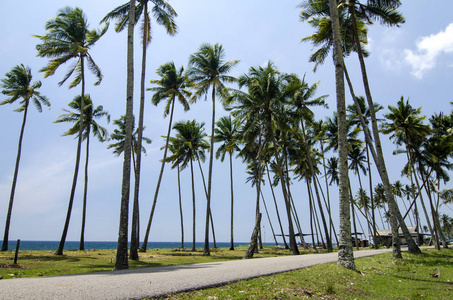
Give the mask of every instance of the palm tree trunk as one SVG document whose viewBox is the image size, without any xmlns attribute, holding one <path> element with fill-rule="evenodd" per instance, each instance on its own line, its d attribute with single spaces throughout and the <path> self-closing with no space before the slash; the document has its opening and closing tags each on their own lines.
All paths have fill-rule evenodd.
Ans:
<svg viewBox="0 0 453 300">
<path fill-rule="evenodd" d="M 135 0 L 130 0 L 129 16 L 127 42 L 127 74 L 126 117 L 126 126 L 125 143 L 123 169 L 122 181 L 121 204 L 119 227 L 117 250 L 115 265 L 115 270 L 129 269 L 128 260 L 128 226 L 129 204 L 130 183 L 131 163 L 131 149 L 133 125 L 133 100 L 134 78 L 133 51 L 133 40 L 135 17 Z"/>
<path fill-rule="evenodd" d="M 329 217 L 329 235 L 332 240 L 332 230 L 335 231 L 334 225 L 332 221 L 331 211 L 331 207 L 330 194 L 328 182 L 326 174 L 326 169 L 324 153 L 323 144 L 322 140 L 320 141 L 322 157 L 324 173 L 327 198 L 327 205 Z M 337 246 L 338 244 L 338 239 L 335 232 L 334 232 L 334 236 L 336 240 Z M 320 187 L 320 188 L 322 192 L 322 189 L 320 183 L 318 183 Z"/>
<path fill-rule="evenodd" d="M 291 203 L 290 203 L 286 187 L 286 183 L 282 169 L 282 163 L 279 155 L 277 151 L 274 154 L 277 164 L 277 168 L 280 178 L 280 182 L 286 206 L 289 229 L 290 250 L 292 251 L 293 255 L 300 255 L 295 238 L 294 231 L 293 223 L 291 215 Z M 271 124 L 271 120 L 267 120 L 267 126 L 271 135 L 271 138 L 275 149 L 277 149 L 277 144 L 274 132 L 273 133 L 273 128 Z"/>
<path fill-rule="evenodd" d="M 195 247 L 196 239 L 196 211 L 195 206 L 196 208 L 195 193 L 194 182 L 193 165 L 192 158 L 190 161 L 191 173 L 192 191 L 193 209 L 193 227 L 192 236 L 193 234 L 192 250 L 190 251 L 196 251 L 196 245 Z"/>
<path fill-rule="evenodd" d="M 334 51 L 335 78 L 336 82 L 336 92 L 338 119 L 339 153 L 339 197 L 340 219 L 340 239 L 339 248 L 338 265 L 354 270 L 356 269 L 352 249 L 351 232 L 350 215 L 348 193 L 348 185 L 349 181 L 348 176 L 347 137 L 346 114 L 345 98 L 344 75 L 344 66 L 339 19 L 336 0 L 329 0 L 332 24 Z"/>
<path fill-rule="evenodd" d="M 355 40 L 357 47 L 357 53 L 359 58 L 366 97 L 370 111 L 371 121 L 377 156 L 377 160 L 376 162 L 385 190 L 390 212 L 392 216 L 393 214 L 398 221 L 394 222 L 396 226 L 400 225 L 404 236 L 408 245 L 408 248 L 411 253 L 421 253 L 421 251 L 412 238 L 400 213 L 392 192 L 383 154 L 377 122 L 376 114 L 374 108 L 374 104 L 371 96 L 366 69 L 358 35 L 357 23 L 354 8 L 351 12 Z M 394 257 L 401 258 L 401 250 L 399 244 L 393 246 L 400 248 L 398 249 L 394 249 Z M 397 233 L 399 242 L 399 234 L 397 229 L 392 228 L 393 234 Z M 395 238 L 394 244 L 396 242 Z"/>
<path fill-rule="evenodd" d="M 330 229 L 329 235 L 330 233 L 330 237 L 332 240 L 332 236 L 336 238 L 335 239 L 338 246 L 338 240 L 335 228 L 333 225 L 331 214 L 330 202 L 326 202 L 325 196 L 320 183 L 319 179 L 315 173 L 315 175 L 314 177 L 318 185 L 322 195 L 323 196 L 324 204 L 327 208 L 329 217 L 329 222 L 331 225 L 329 229 Z M 332 231 L 333 229 L 333 234 L 331 233 Z"/>
<path fill-rule="evenodd" d="M 232 156 L 231 152 L 229 152 L 230 168 L 230 182 L 231 202 L 231 208 L 230 227 L 230 233 L 231 231 L 230 238 L 230 249 L 228 250 L 234 250 L 234 237 L 233 224 L 234 202 L 233 183 L 233 173 Z"/>
<path fill-rule="evenodd" d="M 314 182 L 314 186 L 317 199 L 320 212 L 323 225 L 326 236 L 327 248 L 328 253 L 333 251 L 332 242 L 329 235 L 329 232 L 323 210 L 317 185 L 315 181 Z M 310 153 L 310 148 L 307 142 L 306 141 L 306 137 L 304 125 L 302 120 L 299 122 L 301 123 L 302 133 L 302 140 L 303 138 L 302 144 L 304 145 L 304 149 L 306 153 L 307 159 L 309 165 L 310 171 L 311 176 L 315 176 L 314 167 L 312 159 Z"/>
<path fill-rule="evenodd" d="M 15 168 L 13 178 L 11 191 L 10 198 L 7 215 L 4 236 L 1 251 L 8 251 L 9 230 L 10 226 L 12 212 L 13 202 L 14 202 L 15 190 L 17 182 L 20 160 L 22 148 L 22 143 L 24 134 L 24 130 L 26 122 L 28 110 L 29 99 L 27 99 L 25 104 L 23 120 L 20 133 L 19 139 L 18 150 L 16 160 Z"/>
<path fill-rule="evenodd" d="M 65 223 L 61 239 L 58 248 L 55 253 L 55 255 L 63 255 L 63 251 L 66 238 L 69 226 L 70 219 L 72 211 L 73 202 L 74 200 L 80 162 L 81 149 L 83 128 L 84 112 L 85 89 L 84 66 L 84 57 L 82 56 L 80 57 L 81 65 L 81 80 L 82 84 L 81 99 L 80 111 L 79 126 L 79 132 L 77 146 L 76 159 L 74 172 L 72 185 L 68 207 Z"/>
<path fill-rule="evenodd" d="M 279 224 L 283 241 L 285 246 L 285 249 L 289 249 L 289 247 L 287 244 L 284 233 L 279 212 L 275 195 L 271 180 L 270 178 L 268 165 L 266 162 L 266 170 L 267 175 L 273 198 L 276 210 L 277 217 Z"/>
<path fill-rule="evenodd" d="M 268 211 L 267 206 L 261 189 L 260 193 L 261 191 L 261 198 L 263 201 L 263 202 L 265 209 L 266 213 L 270 226 L 273 236 L 276 246 L 278 246 L 278 244 L 275 233 Z"/>
<path fill-rule="evenodd" d="M 309 199 L 310 221 L 310 227 L 311 233 L 313 250 L 314 248 L 316 251 L 316 245 L 314 237 L 315 232 L 314 234 L 315 228 L 313 227 L 314 219 L 314 213 L 312 197 L 312 193 L 311 188 L 308 181 L 307 179 L 306 182 L 308 193 Z"/>
<path fill-rule="evenodd" d="M 90 124 L 87 124 L 87 136 L 86 143 L 87 141 L 86 150 L 86 157 L 85 168 L 84 189 L 83 203 L 82 216 L 81 235 L 80 240 L 79 250 L 85 250 L 84 245 L 84 236 L 85 232 L 86 216 L 87 196 L 88 182 L 88 174 L 89 152 L 89 146 L 90 128 Z"/>
<path fill-rule="evenodd" d="M 210 256 L 209 241 L 209 223 L 211 214 L 210 205 L 211 207 L 212 175 L 213 163 L 214 145 L 214 141 L 215 119 L 215 84 L 212 87 L 212 106 L 213 104 L 212 113 L 211 131 L 210 148 L 209 170 L 208 173 L 208 195 L 207 200 L 205 234 L 205 238 L 203 256 Z"/>
<path fill-rule="evenodd" d="M 251 238 L 249 246 L 244 257 L 244 259 L 248 259 L 253 258 L 254 253 L 256 248 L 257 248 L 257 239 L 259 231 L 261 218 L 261 212 L 256 218 L 256 220 L 253 232 Z"/>
<path fill-rule="evenodd" d="M 143 7 L 144 18 L 142 44 L 142 59 L 141 72 L 140 95 L 139 117 L 137 131 L 137 146 L 138 150 L 137 155 L 136 178 L 134 188 L 134 198 L 132 222 L 130 254 L 130 259 L 134 260 L 138 260 L 139 236 L 137 232 L 140 225 L 138 221 L 139 219 L 139 194 L 140 184 L 141 162 L 141 153 L 143 132 L 144 114 L 145 90 L 146 61 L 147 43 L 148 41 L 147 30 L 149 22 L 148 15 L 148 1 L 144 1 L 144 9 Z"/>
<path fill-rule="evenodd" d="M 144 241 L 140 249 L 140 252 L 146 252 L 147 248 L 147 246 L 151 225 L 157 201 L 158 195 L 165 166 L 168 149 L 169 140 L 172 124 L 174 110 L 175 102 L 175 98 L 173 98 L 172 101 L 170 116 L 165 145 L 163 158 L 159 175 L 157 183 L 152 206 L 144 238 Z"/>
<path fill-rule="evenodd" d="M 198 155 L 196 153 L 196 156 L 202 179 L 204 189 L 206 197 L 207 200 L 208 196 L 205 180 L 204 173 L 201 166 L 200 160 Z M 210 222 L 213 235 L 213 244 L 214 248 L 217 248 L 216 243 L 215 233 L 213 221 L 212 214 L 211 210 L 210 213 Z"/>
<path fill-rule="evenodd" d="M 367 160 L 369 179 L 370 197 L 372 220 L 372 233 L 374 248 L 378 250 L 379 247 L 377 243 L 376 221 L 375 216 L 374 202 L 373 187 L 371 169 L 369 151 L 369 146 L 367 143 L 366 145 Z"/>
<path fill-rule="evenodd" d="M 359 250 L 358 239 L 356 221 L 356 216 L 354 207 L 352 191 L 350 181 L 349 183 L 349 195 L 351 210 L 353 221 L 354 232 L 355 238 L 356 249 Z"/>
<path fill-rule="evenodd" d="M 181 230 L 181 249 L 184 249 L 184 228 L 183 217 L 181 193 L 180 174 L 180 169 L 179 164 L 178 162 L 177 169 L 178 175 L 177 180 L 178 178 L 178 186 L 179 204 L 180 212 Z"/>
</svg>

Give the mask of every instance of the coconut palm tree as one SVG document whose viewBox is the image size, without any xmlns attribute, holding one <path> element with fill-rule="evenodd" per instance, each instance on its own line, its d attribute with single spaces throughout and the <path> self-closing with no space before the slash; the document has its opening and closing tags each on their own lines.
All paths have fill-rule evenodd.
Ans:
<svg viewBox="0 0 453 300">
<path fill-rule="evenodd" d="M 172 127 L 177 131 L 175 137 L 170 137 L 170 150 L 177 150 L 167 158 L 167 162 L 173 162 L 172 168 L 174 168 L 180 164 L 181 171 L 190 165 L 192 185 L 193 215 L 193 236 L 192 251 L 195 251 L 195 231 L 196 227 L 195 198 L 195 191 L 193 167 L 193 161 L 198 160 L 204 161 L 205 157 L 205 151 L 209 149 L 209 143 L 204 139 L 207 135 L 204 131 L 204 123 L 199 123 L 194 120 L 192 121 L 182 122 L 178 122 Z"/>
<path fill-rule="evenodd" d="M 41 81 L 32 82 L 32 78 L 31 69 L 21 64 L 12 68 L 10 72 L 6 73 L 6 78 L 1 80 L 0 87 L 3 88 L 2 93 L 8 97 L 8 99 L 1 101 L 0 105 L 11 104 L 20 99 L 20 107 L 15 110 L 17 112 L 23 112 L 23 119 L 19 137 L 19 141 L 14 173 L 13 178 L 10 197 L 7 214 L 3 241 L 1 251 L 7 251 L 8 249 L 9 230 L 10 226 L 12 211 L 18 175 L 20 159 L 22 150 L 22 144 L 30 100 L 39 112 L 42 112 L 42 105 L 50 106 L 50 103 L 46 97 L 40 94 L 38 90 L 42 85 Z"/>
<path fill-rule="evenodd" d="M 343 50 L 354 49 L 350 51 L 344 51 L 345 55 L 353 51 L 358 53 L 366 95 L 367 102 L 370 107 L 371 119 L 375 148 L 371 146 L 373 142 L 369 133 L 365 130 L 366 141 L 369 145 L 374 159 L 385 188 L 392 215 L 392 231 L 395 257 L 401 257 L 401 253 L 399 245 L 398 222 L 399 222 L 406 240 L 408 241 L 409 251 L 419 254 L 420 250 L 411 237 L 392 194 L 391 187 L 384 160 L 374 108 L 363 58 L 367 56 L 367 53 L 362 46 L 367 43 L 366 32 L 366 25 L 372 24 L 372 20 L 378 20 L 383 24 L 390 26 L 397 26 L 404 22 L 404 17 L 396 10 L 401 4 L 399 0 L 382 1 L 380 0 L 367 0 L 366 5 L 357 0 L 349 1 L 339 1 L 341 8 L 339 15 L 340 15 L 341 34 L 338 35 L 344 38 L 339 43 L 343 48 Z M 300 5 L 305 9 L 301 15 L 303 20 L 313 19 L 312 25 L 318 28 L 321 33 L 324 32 L 312 40 L 316 45 L 324 43 L 330 45 L 329 40 L 333 38 L 325 31 L 330 21 L 328 17 L 329 13 L 327 3 L 330 0 L 309 0 Z M 356 106 L 358 106 L 345 65 L 342 66 L 343 70 L 348 80 L 348 84 Z M 365 125 L 365 120 L 361 117 L 361 122 Z"/>
<path fill-rule="evenodd" d="M 348 188 L 349 180 L 347 166 L 347 132 L 345 96 L 344 81 L 344 68 L 343 51 L 341 43 L 340 21 L 336 0 L 330 0 L 330 17 L 332 21 L 332 34 L 334 58 L 336 85 L 336 92 L 338 119 L 339 169 L 339 187 L 340 191 L 339 195 L 340 219 L 340 234 L 338 264 L 349 269 L 355 270 L 355 264 L 352 249 L 352 243 L 350 219 L 348 195 Z"/>
<path fill-rule="evenodd" d="M 236 103 L 234 107 L 234 114 L 248 124 L 243 125 L 247 131 L 256 128 L 262 128 L 263 136 L 271 143 L 274 150 L 274 155 L 276 160 L 278 173 L 286 207 L 289 226 L 289 231 L 290 247 L 293 254 L 299 254 L 295 239 L 292 219 L 291 214 L 291 204 L 287 187 L 287 183 L 283 174 L 283 164 L 278 143 L 274 129 L 282 118 L 279 119 L 282 107 L 290 95 L 290 91 L 284 87 L 288 80 L 288 76 L 280 73 L 271 61 L 264 67 L 251 67 L 248 73 L 242 76 L 238 79 L 240 88 L 247 87 L 248 93 L 243 92 L 239 90 L 235 91 L 233 98 Z"/>
<path fill-rule="evenodd" d="M 147 248 L 147 244 L 152 220 L 154 213 L 160 186 L 164 170 L 167 154 L 169 140 L 172 124 L 174 110 L 176 99 L 183 107 L 186 112 L 189 108 L 188 100 L 192 93 L 187 88 L 189 85 L 188 77 L 184 72 L 184 67 L 177 69 L 172 61 L 159 67 L 156 72 L 160 76 L 160 80 L 151 80 L 151 84 L 159 85 L 148 89 L 154 92 L 151 100 L 153 104 L 157 106 L 162 100 L 166 100 L 166 105 L 164 111 L 164 117 L 169 116 L 169 122 L 161 167 L 157 183 L 150 215 L 145 234 L 144 241 L 140 249 L 141 252 L 145 252 Z"/>
<path fill-rule="evenodd" d="M 83 201 L 82 220 L 80 243 L 79 250 L 84 250 L 84 237 L 85 229 L 87 196 L 88 186 L 88 172 L 89 154 L 90 136 L 93 132 L 93 136 L 98 138 L 101 143 L 108 139 L 108 133 L 106 129 L 98 124 L 96 120 L 106 116 L 108 123 L 110 120 L 110 116 L 108 112 L 103 110 L 103 106 L 94 107 L 89 94 L 86 94 L 84 102 L 83 135 L 82 139 L 86 141 L 86 152 L 85 173 Z M 68 106 L 77 112 L 73 112 L 65 109 L 63 110 L 67 113 L 59 116 L 55 123 L 74 123 L 73 127 L 63 134 L 64 136 L 73 135 L 79 135 L 79 129 L 81 102 L 81 95 L 75 97 L 73 101 L 68 104 Z"/>
<path fill-rule="evenodd" d="M 96 64 L 89 52 L 89 51 L 95 44 L 105 33 L 108 27 L 107 24 L 102 30 L 89 30 L 87 18 L 80 8 L 65 7 L 59 10 L 57 17 L 47 21 L 46 26 L 47 34 L 42 36 L 34 35 L 43 42 L 37 45 L 38 56 L 42 57 L 49 58 L 50 62 L 43 68 L 39 71 L 44 72 L 44 78 L 53 75 L 60 66 L 74 59 L 75 61 L 59 85 L 62 85 L 75 73 L 75 79 L 69 84 L 69 89 L 81 84 L 81 92 L 80 119 L 83 120 L 85 92 L 85 64 L 98 80 L 95 85 L 101 84 L 102 76 L 100 69 Z M 62 255 L 69 225 L 77 181 L 80 159 L 83 126 L 83 122 L 79 123 L 79 132 L 74 173 L 67 214 L 63 231 L 59 246 L 55 254 Z"/>
<path fill-rule="evenodd" d="M 304 77 L 301 81 L 295 73 L 289 78 L 289 82 L 287 88 L 292 93 L 291 98 L 290 107 L 296 117 L 297 123 L 300 123 L 302 132 L 302 144 L 305 151 L 305 156 L 307 159 L 309 169 L 312 175 L 310 177 L 316 176 L 315 169 L 312 158 L 311 151 L 311 146 L 307 139 L 305 122 L 311 124 L 314 118 L 314 113 L 310 110 L 310 106 L 321 106 L 328 107 L 325 101 L 327 95 L 325 95 L 312 99 L 316 91 L 319 82 L 309 86 Z M 322 220 L 325 231 L 327 244 L 327 249 L 330 253 L 333 250 L 332 243 L 322 207 L 316 180 L 313 181 Z M 307 178 L 307 184 L 311 179 L 312 178 Z"/>
<path fill-rule="evenodd" d="M 235 151 L 241 151 L 238 145 L 240 140 L 240 125 L 237 119 L 232 120 L 231 116 L 226 116 L 217 121 L 216 124 L 214 139 L 214 142 L 222 143 L 216 152 L 216 158 L 221 160 L 223 162 L 225 158 L 226 153 L 229 154 L 230 176 L 231 204 L 230 231 L 231 231 L 230 238 L 230 250 L 234 250 L 233 220 L 234 197 L 233 186 L 233 171 L 232 156 Z"/>
<path fill-rule="evenodd" d="M 209 226 L 212 189 L 212 175 L 214 148 L 215 113 L 216 95 L 222 100 L 228 98 L 229 93 L 224 83 L 232 83 L 236 81 L 234 77 L 227 75 L 239 61 L 238 60 L 224 61 L 225 54 L 224 47 L 220 44 L 211 45 L 205 43 L 200 46 L 199 50 L 189 57 L 189 62 L 190 68 L 188 72 L 190 81 L 194 83 L 195 94 L 193 100 L 194 102 L 203 95 L 207 95 L 209 90 L 211 90 L 212 106 L 211 134 L 210 145 L 210 152 L 208 178 L 208 191 L 204 251 L 203 255 L 210 255 L 209 244 Z"/>
<path fill-rule="evenodd" d="M 142 55 L 140 97 L 140 102 L 138 126 L 138 146 L 141 147 L 141 140 L 144 118 L 145 85 L 146 65 L 146 57 L 147 47 L 151 41 L 151 22 L 148 9 L 149 1 L 153 4 L 151 11 L 157 23 L 163 26 L 169 35 L 173 35 L 177 33 L 177 26 L 174 19 L 177 15 L 176 11 L 172 7 L 166 0 L 139 0 L 134 11 L 133 25 L 135 25 L 143 14 L 142 33 Z M 134 191 L 134 203 L 132 223 L 132 233 L 130 254 L 130 258 L 134 260 L 138 260 L 139 237 L 137 228 L 139 227 L 138 218 L 139 220 L 139 209 L 138 211 L 141 159 L 141 153 L 138 151 L 137 156 L 136 177 Z M 124 30 L 129 23 L 129 18 L 130 6 L 128 2 L 115 9 L 105 16 L 101 22 L 105 22 L 112 19 L 117 19 L 115 31 L 120 32 Z"/>
</svg>

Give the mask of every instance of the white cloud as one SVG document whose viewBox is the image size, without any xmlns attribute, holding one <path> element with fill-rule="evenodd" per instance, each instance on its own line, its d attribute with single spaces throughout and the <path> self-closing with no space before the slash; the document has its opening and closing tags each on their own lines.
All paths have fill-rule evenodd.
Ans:
<svg viewBox="0 0 453 300">
<path fill-rule="evenodd" d="M 412 66 L 412 74 L 418 79 L 422 79 L 425 71 L 432 69 L 435 67 L 439 56 L 444 53 L 453 53 L 453 23 L 450 23 L 444 31 L 425 37 L 420 38 L 416 44 L 417 48 L 416 52 L 405 48 L 404 53 L 404 61 Z"/>
</svg>

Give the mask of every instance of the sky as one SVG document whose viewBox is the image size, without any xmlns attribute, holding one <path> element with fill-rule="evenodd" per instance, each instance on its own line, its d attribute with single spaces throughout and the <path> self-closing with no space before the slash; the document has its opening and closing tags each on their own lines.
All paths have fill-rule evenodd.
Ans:
<svg viewBox="0 0 453 300">
<path fill-rule="evenodd" d="M 40 41 L 31 35 L 45 35 L 45 21 L 56 16 L 59 9 L 67 5 L 81 7 L 85 13 L 91 29 L 100 27 L 99 22 L 108 12 L 126 1 L 122 0 L 25 1 L 26 0 L 0 2 L 2 25 L 0 29 L 0 79 L 16 65 L 23 64 L 31 68 L 34 80 L 42 80 L 41 93 L 48 97 L 52 105 L 39 114 L 34 108 L 30 110 L 26 126 L 10 231 L 10 240 L 59 240 L 65 220 L 76 156 L 76 139 L 62 135 L 71 125 L 54 122 L 76 95 L 80 94 L 80 86 L 68 90 L 68 84 L 58 86 L 70 65 L 63 65 L 53 76 L 46 78 L 38 71 L 48 63 L 46 59 L 37 57 L 36 45 Z M 226 53 L 225 60 L 241 60 L 230 75 L 241 76 L 252 66 L 264 65 L 271 59 L 281 72 L 297 74 L 311 84 L 319 81 L 317 96 L 330 95 L 327 99 L 330 109 L 313 109 L 318 120 L 332 115 L 335 108 L 335 85 L 332 60 L 328 58 L 315 74 L 308 60 L 313 48 L 311 44 L 301 43 L 301 39 L 313 33 L 309 24 L 299 22 L 299 1 L 254 0 L 245 1 L 233 0 L 170 0 L 177 13 L 178 34 L 170 38 L 157 23 L 152 22 L 152 43 L 148 46 L 146 88 L 151 87 L 149 80 L 158 78 L 154 71 L 165 62 L 174 61 L 176 66 L 187 66 L 189 56 L 198 50 L 202 43 L 222 43 Z M 371 54 L 366 63 L 374 101 L 384 106 L 383 114 L 402 97 L 409 98 L 413 107 L 422 107 L 422 113 L 428 116 L 441 112 L 449 113 L 452 109 L 453 51 L 453 1 L 437 0 L 435 5 L 425 5 L 420 1 L 404 1 L 400 9 L 407 21 L 398 28 L 387 28 L 378 23 L 370 27 L 368 49 Z M 91 139 L 87 221 L 85 241 L 116 241 L 118 236 L 123 158 L 114 156 L 107 144 Z M 112 26 L 91 50 L 91 55 L 101 69 L 104 76 L 100 86 L 94 86 L 95 78 L 88 74 L 86 91 L 97 105 L 102 105 L 110 114 L 113 121 L 125 113 L 126 83 L 126 32 L 116 33 Z M 142 238 L 149 215 L 163 153 L 161 149 L 168 122 L 163 116 L 163 104 L 156 107 L 151 104 L 151 92 L 146 92 L 145 135 L 154 141 L 146 146 L 147 154 L 142 160 L 140 200 Z M 17 104 L 0 106 L 1 149 L 0 166 L 0 229 L 3 234 L 13 174 L 22 115 L 13 111 Z M 149 241 L 180 241 L 180 228 L 176 171 L 166 166 Z M 235 197 L 235 242 L 248 242 L 254 226 L 255 190 L 246 181 L 245 166 L 240 159 L 234 159 Z M 212 208 L 217 241 L 229 241 L 229 167 L 216 159 L 214 166 Z M 210 128 L 212 102 L 199 99 L 187 113 L 176 106 L 174 121 L 194 120 L 206 123 L 205 128 Z M 181 172 L 185 235 L 185 242 L 191 242 L 192 206 L 189 169 Z M 67 240 L 78 241 L 80 234 L 82 205 L 83 173 L 81 168 Z M 304 232 L 310 232 L 307 196 L 304 182 L 293 181 L 292 192 Z M 383 136 L 384 152 L 391 181 L 402 180 L 400 172 L 405 162 L 404 157 L 391 154 L 396 146 Z M 197 204 L 197 241 L 203 241 L 206 204 L 199 169 L 195 173 Z M 138 111 L 141 46 L 138 29 L 136 31 L 134 112 Z M 358 96 L 364 94 L 356 56 L 352 55 L 346 61 Z M 263 192 L 275 230 L 277 225 L 269 184 L 265 184 Z M 333 185 L 331 191 L 333 220 L 338 224 L 338 190 Z M 269 223 L 264 215 L 263 228 L 264 241 L 273 242 Z M 281 191 L 276 188 L 280 211 L 284 215 Z M 114 124 L 99 120 L 112 133 Z M 453 216 L 452 208 L 443 206 L 441 211 Z M 217 119 L 228 114 L 218 106 Z M 202 167 L 207 175 L 207 161 Z"/>
</svg>

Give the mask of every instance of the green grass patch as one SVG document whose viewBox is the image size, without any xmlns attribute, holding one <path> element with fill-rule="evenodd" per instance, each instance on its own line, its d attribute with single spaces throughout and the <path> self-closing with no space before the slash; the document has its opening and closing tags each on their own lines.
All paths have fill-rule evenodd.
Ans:
<svg viewBox="0 0 453 300">
<path fill-rule="evenodd" d="M 358 272 L 339 267 L 335 263 L 320 265 L 295 271 L 238 282 L 215 288 L 172 295 L 167 296 L 161 299 L 312 299 L 441 299 L 453 299 L 453 249 L 446 249 L 440 250 L 424 250 L 422 254 L 416 255 L 404 252 L 402 260 L 394 260 L 390 253 L 355 260 Z M 433 277 L 438 267 L 440 271 L 440 277 Z"/>
<path fill-rule="evenodd" d="M 63 256 L 59 256 L 53 255 L 54 251 L 20 251 L 17 265 L 13 265 L 14 251 L 0 252 L 0 278 L 5 279 L 29 277 L 61 275 L 85 273 L 108 271 L 112 270 L 114 266 L 116 254 L 116 250 L 95 250 L 79 251 L 73 250 L 71 251 L 65 251 Z M 221 248 L 211 249 L 211 256 L 203 256 L 202 248 L 194 252 L 187 249 L 151 249 L 144 253 L 139 253 L 139 261 L 129 261 L 130 269 L 139 268 L 154 267 L 200 263 L 206 263 L 222 261 L 242 259 L 248 246 L 239 246 L 233 251 Z M 253 257 L 273 257 L 283 255 L 290 255 L 289 250 L 275 247 L 266 247 Z"/>
</svg>

